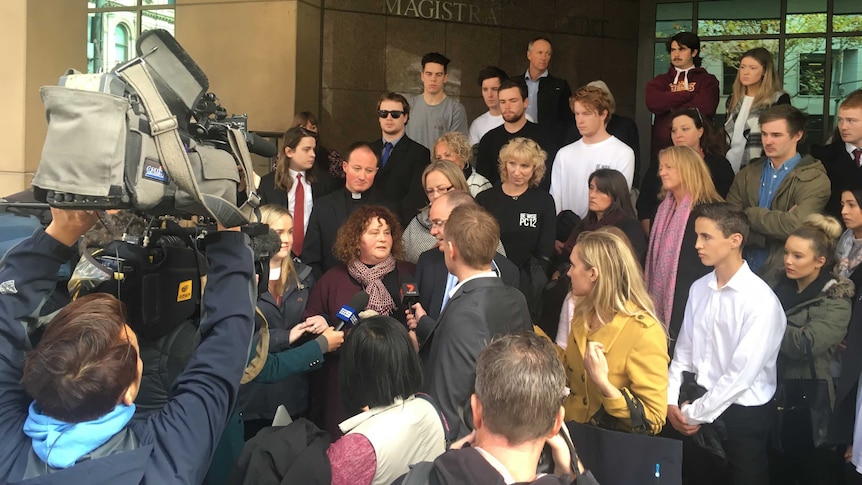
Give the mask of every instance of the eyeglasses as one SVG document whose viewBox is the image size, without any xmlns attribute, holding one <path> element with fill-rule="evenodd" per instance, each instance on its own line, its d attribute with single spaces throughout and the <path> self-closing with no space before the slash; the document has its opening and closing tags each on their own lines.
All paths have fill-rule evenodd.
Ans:
<svg viewBox="0 0 862 485">
<path fill-rule="evenodd" d="M 378 114 L 379 118 L 384 119 L 390 114 L 393 119 L 397 119 L 401 117 L 404 113 L 404 111 L 394 110 L 378 110 Z"/>
<path fill-rule="evenodd" d="M 450 185 L 449 187 L 441 188 L 440 187 L 428 189 L 427 188 L 426 193 L 429 197 L 437 194 L 444 194 L 454 189 L 454 186 Z"/>
<path fill-rule="evenodd" d="M 441 220 L 437 220 L 431 221 L 432 227 L 441 228 L 444 226 L 447 221 L 448 220 L 444 220 L 440 219 Z"/>
</svg>

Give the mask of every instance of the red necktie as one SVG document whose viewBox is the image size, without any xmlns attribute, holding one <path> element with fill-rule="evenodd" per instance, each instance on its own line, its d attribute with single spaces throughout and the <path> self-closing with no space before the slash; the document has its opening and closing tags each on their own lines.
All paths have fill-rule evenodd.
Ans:
<svg viewBox="0 0 862 485">
<path fill-rule="evenodd" d="M 304 187 L 302 183 L 302 174 L 297 174 L 296 179 L 296 185 L 294 211 L 294 220 L 293 241 L 292 250 L 295 256 L 301 256 L 304 238 Z"/>
<path fill-rule="evenodd" d="M 862 166 L 862 148 L 855 148 L 852 153 L 853 153 L 854 161 L 857 166 L 858 167 Z"/>
</svg>

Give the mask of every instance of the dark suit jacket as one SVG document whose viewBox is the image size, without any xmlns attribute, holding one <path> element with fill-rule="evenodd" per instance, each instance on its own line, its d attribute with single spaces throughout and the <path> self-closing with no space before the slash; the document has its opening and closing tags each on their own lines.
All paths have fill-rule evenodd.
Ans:
<svg viewBox="0 0 862 485">
<path fill-rule="evenodd" d="M 519 290 L 505 285 L 499 278 L 485 277 L 467 281 L 450 300 L 438 321 L 426 316 L 421 319 L 416 330 L 420 345 L 420 355 L 423 359 L 425 376 L 422 389 L 436 400 L 450 427 L 449 436 L 452 440 L 464 436 L 470 431 L 458 412 L 468 401 L 474 386 L 476 362 L 481 351 L 495 336 L 522 331 L 530 331 L 532 326 L 525 298 Z"/>
<path fill-rule="evenodd" d="M 287 207 L 287 194 L 285 190 L 275 185 L 275 173 L 274 171 L 262 176 L 257 192 L 261 199 L 261 205 L 272 204 Z M 324 173 L 320 173 L 318 169 L 313 167 L 310 171 L 315 171 L 315 182 L 311 182 L 312 198 L 314 201 L 331 192 L 336 188 L 331 177 Z"/>
<path fill-rule="evenodd" d="M 852 158 L 845 148 L 845 143 L 839 139 L 838 141 L 824 146 L 819 145 L 812 147 L 811 152 L 812 156 L 821 161 L 830 180 L 831 188 L 831 194 L 824 209 L 826 213 L 835 217 L 841 219 L 840 213 L 841 209 L 840 200 L 842 191 L 855 188 L 862 185 L 862 168 L 857 167 Z"/>
<path fill-rule="evenodd" d="M 385 167 L 381 166 L 375 177 L 374 184 L 386 199 L 390 201 L 398 207 L 398 215 L 404 227 L 428 201 L 422 183 L 421 176 L 426 166 L 430 164 L 431 155 L 427 148 L 409 138 L 405 134 L 394 147 Z M 383 151 L 383 140 L 379 138 L 369 144 L 380 159 Z"/>
<path fill-rule="evenodd" d="M 537 100 L 538 125 L 544 130 L 551 133 L 557 146 L 562 146 L 563 139 L 569 127 L 574 124 L 574 116 L 570 108 L 569 102 L 572 92 L 566 80 L 549 75 L 540 79 Z"/>
<path fill-rule="evenodd" d="M 421 254 L 417 262 L 416 279 L 419 292 L 419 301 L 430 317 L 435 319 L 439 317 L 446 285 L 447 277 L 449 273 L 445 265 L 444 254 L 435 247 Z M 515 288 L 519 288 L 520 273 L 518 268 L 507 257 L 495 252 L 494 262 L 499 270 L 500 277 L 505 285 Z"/>
<path fill-rule="evenodd" d="M 315 279 L 319 279 L 327 270 L 341 263 L 332 252 L 338 230 L 349 215 L 347 211 L 347 189 L 339 189 L 316 200 L 310 216 L 309 224 L 304 236 L 303 249 L 301 260 L 312 268 Z M 363 204 L 380 204 L 389 207 L 382 196 L 373 187 L 363 194 Z"/>
</svg>

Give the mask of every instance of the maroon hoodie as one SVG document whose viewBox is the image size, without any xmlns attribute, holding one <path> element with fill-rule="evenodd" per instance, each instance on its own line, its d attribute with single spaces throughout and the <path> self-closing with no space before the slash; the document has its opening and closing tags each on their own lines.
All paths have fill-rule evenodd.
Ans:
<svg viewBox="0 0 862 485">
<path fill-rule="evenodd" d="M 715 114 L 719 99 L 719 84 L 717 78 L 703 68 L 695 67 L 687 72 L 688 86 L 687 91 L 685 85 L 686 74 L 681 72 L 675 85 L 676 69 L 672 64 L 667 73 L 655 77 L 646 85 L 646 104 L 648 108 L 655 116 L 652 132 L 651 154 L 655 156 L 661 149 L 672 145 L 670 136 L 671 128 L 671 116 L 673 112 L 686 108 L 698 108 L 706 122 L 711 122 L 711 117 Z"/>
</svg>

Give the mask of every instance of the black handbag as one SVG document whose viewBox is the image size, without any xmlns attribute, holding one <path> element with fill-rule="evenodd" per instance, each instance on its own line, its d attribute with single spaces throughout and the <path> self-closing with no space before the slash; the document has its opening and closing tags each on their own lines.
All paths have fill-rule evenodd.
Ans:
<svg viewBox="0 0 862 485">
<path fill-rule="evenodd" d="M 810 379 L 779 379 L 775 400 L 777 411 L 772 436 L 772 444 L 777 451 L 785 453 L 803 453 L 825 445 L 831 411 L 831 405 L 828 392 L 828 382 L 823 379 L 817 379 L 809 340 L 803 336 L 811 377 Z"/>
</svg>

